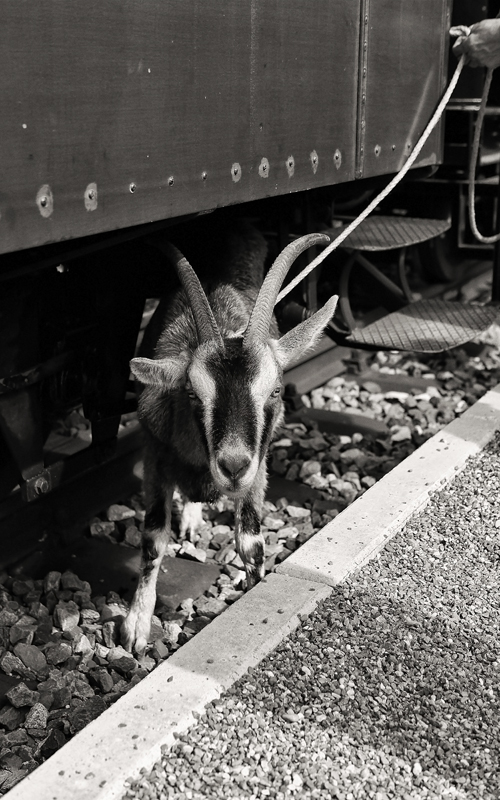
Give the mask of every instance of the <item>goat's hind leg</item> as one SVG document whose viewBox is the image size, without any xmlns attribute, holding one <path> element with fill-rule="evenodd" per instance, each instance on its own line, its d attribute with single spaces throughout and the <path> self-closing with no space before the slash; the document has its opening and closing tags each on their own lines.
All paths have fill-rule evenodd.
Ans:
<svg viewBox="0 0 500 800">
<path fill-rule="evenodd" d="M 142 564 L 139 580 L 129 612 L 121 627 L 121 640 L 124 647 L 130 651 L 134 650 L 138 653 L 142 653 L 146 647 L 150 631 L 151 619 L 154 611 L 156 600 L 156 586 L 159 570 L 168 544 L 173 493 L 173 487 L 168 487 L 165 492 L 159 491 L 147 511 L 142 543 Z"/>
<path fill-rule="evenodd" d="M 200 527 L 204 525 L 204 521 L 202 513 L 203 505 L 201 502 L 192 502 L 183 497 L 183 506 L 180 524 L 180 535 L 182 540 L 186 538 L 191 542 L 195 542 L 197 539 L 197 533 Z"/>
</svg>

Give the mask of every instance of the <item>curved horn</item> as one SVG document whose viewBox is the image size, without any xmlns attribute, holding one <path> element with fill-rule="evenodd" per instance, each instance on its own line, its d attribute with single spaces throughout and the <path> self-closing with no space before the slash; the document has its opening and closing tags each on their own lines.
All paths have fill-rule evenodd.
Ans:
<svg viewBox="0 0 500 800">
<path fill-rule="evenodd" d="M 276 259 L 268 272 L 257 297 L 243 340 L 244 346 L 253 341 L 262 341 L 268 336 L 275 302 L 282 284 L 293 263 L 300 254 L 311 246 L 319 244 L 327 245 L 330 241 L 330 237 L 326 234 L 317 233 L 306 235 L 290 243 Z"/>
<path fill-rule="evenodd" d="M 197 331 L 199 343 L 215 340 L 222 343 L 222 337 L 206 295 L 195 272 L 187 260 L 177 248 L 169 243 L 162 246 L 162 248 L 175 264 L 178 275 L 188 300 L 189 305 L 192 311 Z"/>
</svg>

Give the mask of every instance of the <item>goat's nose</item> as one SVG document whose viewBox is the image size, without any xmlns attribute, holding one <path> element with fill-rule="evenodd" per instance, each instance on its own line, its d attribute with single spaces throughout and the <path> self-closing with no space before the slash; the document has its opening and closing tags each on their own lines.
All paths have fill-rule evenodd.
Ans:
<svg viewBox="0 0 500 800">
<path fill-rule="evenodd" d="M 218 465 L 225 477 L 235 480 L 243 476 L 250 464 L 250 459 L 246 454 L 227 455 L 219 457 L 218 461 Z"/>
</svg>

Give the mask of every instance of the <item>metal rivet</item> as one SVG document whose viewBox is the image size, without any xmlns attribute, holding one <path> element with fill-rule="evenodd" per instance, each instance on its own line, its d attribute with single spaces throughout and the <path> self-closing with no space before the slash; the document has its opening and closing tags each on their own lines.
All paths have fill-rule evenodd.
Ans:
<svg viewBox="0 0 500 800">
<path fill-rule="evenodd" d="M 202 180 L 205 181 L 207 178 L 207 172 L 205 171 L 203 171 L 201 175 Z"/>
<path fill-rule="evenodd" d="M 336 149 L 333 156 L 334 160 L 335 167 L 338 169 L 340 168 L 342 161 L 342 157 L 341 153 L 339 149 Z"/>
<path fill-rule="evenodd" d="M 49 185 L 46 184 L 41 187 L 37 193 L 36 200 L 40 213 L 44 218 L 49 218 L 53 211 L 53 196 Z"/>
<path fill-rule="evenodd" d="M 169 186 L 173 186 L 174 182 L 174 177 L 172 176 L 171 175 L 168 179 L 168 184 Z"/>
<path fill-rule="evenodd" d="M 314 149 L 310 154 L 310 156 L 313 172 L 315 174 L 317 170 L 319 161 L 319 158 L 317 153 Z"/>
<path fill-rule="evenodd" d="M 86 188 L 84 194 L 84 204 L 87 211 L 92 211 L 96 210 L 98 203 L 98 199 L 97 186 L 95 182 L 91 182 Z"/>
<path fill-rule="evenodd" d="M 406 147 L 406 148 L 409 152 L 410 150 L 411 152 L 412 146 L 411 142 L 407 142 Z"/>
<path fill-rule="evenodd" d="M 130 192 L 133 193 L 135 192 L 136 188 L 136 184 L 134 183 L 130 183 L 129 188 Z"/>
<path fill-rule="evenodd" d="M 294 175 L 295 163 L 293 156 L 291 156 L 287 159 L 286 163 L 287 171 L 290 178 Z"/>
<path fill-rule="evenodd" d="M 264 157 L 261 161 L 259 167 L 259 173 L 260 177 L 267 178 L 269 175 L 270 167 L 268 159 Z"/>
<path fill-rule="evenodd" d="M 374 152 L 376 157 L 380 157 L 379 156 L 381 152 L 381 148 L 380 145 L 376 144 L 374 148 Z"/>
<path fill-rule="evenodd" d="M 242 170 L 240 164 L 236 162 L 232 164 L 231 171 L 231 175 L 233 182 L 238 182 L 241 178 L 242 174 Z"/>
<path fill-rule="evenodd" d="M 394 143 L 391 147 L 392 151 L 395 151 L 396 147 L 396 146 Z"/>
</svg>

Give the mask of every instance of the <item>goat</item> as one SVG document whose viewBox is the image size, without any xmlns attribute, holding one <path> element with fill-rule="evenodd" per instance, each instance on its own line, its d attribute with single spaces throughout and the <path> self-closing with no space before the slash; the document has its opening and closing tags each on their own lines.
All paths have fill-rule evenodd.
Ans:
<svg viewBox="0 0 500 800">
<path fill-rule="evenodd" d="M 144 487 L 146 510 L 141 573 L 129 613 L 123 623 L 121 634 L 123 646 L 139 653 L 145 649 L 156 599 L 156 580 L 167 545 L 174 488 L 178 488 L 186 501 L 180 531 L 194 528 L 202 519 L 195 502 L 214 502 L 223 494 L 235 500 L 235 546 L 245 566 L 248 590 L 264 576 L 264 539 L 260 531 L 261 512 L 267 482 L 266 455 L 272 435 L 283 416 L 282 385 L 284 368 L 315 342 L 335 311 L 337 296 L 332 297 L 319 311 L 279 338 L 273 310 L 282 282 L 296 258 L 310 246 L 330 242 L 326 234 L 309 234 L 289 244 L 274 262 L 262 283 L 266 245 L 263 236 L 253 228 L 244 251 L 236 255 L 226 280 L 216 282 L 207 295 L 193 269 L 178 249 L 166 242 L 159 247 L 175 265 L 183 288 L 173 297 L 163 299 L 149 325 L 141 354 L 130 362 L 134 376 L 144 387 L 139 399 L 139 415 L 145 434 Z"/>
</svg>

